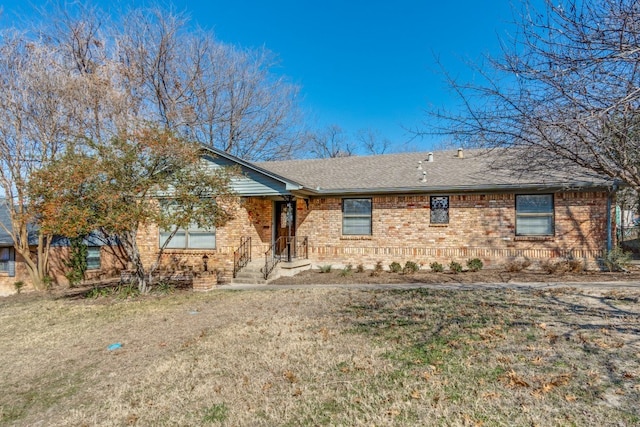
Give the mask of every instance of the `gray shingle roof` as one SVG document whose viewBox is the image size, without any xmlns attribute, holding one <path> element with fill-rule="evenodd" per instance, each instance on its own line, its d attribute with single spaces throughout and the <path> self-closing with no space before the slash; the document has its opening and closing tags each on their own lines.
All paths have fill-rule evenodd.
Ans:
<svg viewBox="0 0 640 427">
<path fill-rule="evenodd" d="M 4 199 L 0 198 L 0 223 L 4 226 L 0 226 L 0 247 L 12 246 L 13 240 L 9 234 L 5 230 L 6 226 L 10 231 L 11 227 L 10 224 L 9 213 L 7 209 L 7 205 Z"/>
<path fill-rule="evenodd" d="M 456 151 L 442 151 L 433 153 L 433 161 L 428 163 L 428 153 L 424 152 L 369 156 L 359 156 L 325 159 L 298 160 L 257 163 L 260 167 L 297 182 L 314 192 L 323 193 L 425 191 L 472 191 L 526 188 L 577 187 L 602 187 L 610 185 L 609 181 L 584 169 L 549 164 L 541 171 L 518 171 L 515 167 L 497 166 L 508 162 L 497 162 L 505 153 L 499 150 L 490 151 L 464 150 L 464 158 L 459 158 Z"/>
</svg>

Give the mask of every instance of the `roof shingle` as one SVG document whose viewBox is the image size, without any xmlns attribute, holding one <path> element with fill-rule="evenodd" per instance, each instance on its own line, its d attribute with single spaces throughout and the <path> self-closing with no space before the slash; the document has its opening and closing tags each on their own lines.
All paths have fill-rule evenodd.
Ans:
<svg viewBox="0 0 640 427">
<path fill-rule="evenodd" d="M 494 189 L 522 187 L 607 186 L 608 180 L 583 169 L 575 167 L 569 168 L 550 165 L 542 171 L 518 171 L 507 166 L 497 167 L 499 157 L 506 154 L 498 150 L 491 151 L 465 150 L 463 158 L 459 158 L 456 151 L 443 151 L 434 153 L 432 162 L 427 161 L 429 153 L 423 152 L 368 156 L 359 156 L 323 159 L 280 161 L 257 163 L 262 168 L 295 181 L 312 190 L 325 193 L 367 191 L 381 192 L 388 191 L 438 191 Z"/>
</svg>

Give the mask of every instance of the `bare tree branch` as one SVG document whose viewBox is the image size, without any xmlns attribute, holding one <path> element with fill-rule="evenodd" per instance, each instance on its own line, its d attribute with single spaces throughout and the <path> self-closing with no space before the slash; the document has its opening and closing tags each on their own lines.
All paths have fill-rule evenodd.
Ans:
<svg viewBox="0 0 640 427">
<path fill-rule="evenodd" d="M 340 126 L 334 124 L 314 133 L 308 133 L 306 137 L 309 151 L 315 158 L 326 158 L 347 157 L 355 154 L 355 147 L 348 142 L 346 134 Z"/>
<path fill-rule="evenodd" d="M 459 143 L 466 146 L 497 147 L 516 149 L 511 157 L 521 159 L 520 165 L 527 168 L 543 168 L 552 158 L 587 168 L 595 173 L 624 181 L 640 189 L 640 151 L 639 134 L 640 118 L 637 113 L 640 101 L 640 4 L 631 0 L 600 0 L 592 2 L 566 0 L 559 3 L 547 1 L 545 10 L 536 10 L 527 3 L 518 19 L 518 33 L 509 44 L 504 43 L 501 57 L 486 57 L 486 63 L 473 67 L 481 82 L 464 83 L 447 76 L 448 82 L 462 101 L 462 112 L 433 111 L 432 116 L 443 121 L 431 132 L 454 136 Z"/>
</svg>

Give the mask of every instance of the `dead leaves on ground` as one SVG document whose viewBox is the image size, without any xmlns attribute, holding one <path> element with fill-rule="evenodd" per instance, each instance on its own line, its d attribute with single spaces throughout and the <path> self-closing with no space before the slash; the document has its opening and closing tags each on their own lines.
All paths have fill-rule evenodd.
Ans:
<svg viewBox="0 0 640 427">
<path fill-rule="evenodd" d="M 528 388 L 532 389 L 531 394 L 535 397 L 541 397 L 557 388 L 565 386 L 569 384 L 572 378 L 572 375 L 568 373 L 558 375 L 548 378 L 537 376 L 530 379 L 526 379 L 521 375 L 517 373 L 512 369 L 502 377 L 504 383 L 511 388 Z M 572 401 L 570 394 L 564 397 L 568 401 Z M 574 396 L 572 400 L 576 400 Z"/>
</svg>

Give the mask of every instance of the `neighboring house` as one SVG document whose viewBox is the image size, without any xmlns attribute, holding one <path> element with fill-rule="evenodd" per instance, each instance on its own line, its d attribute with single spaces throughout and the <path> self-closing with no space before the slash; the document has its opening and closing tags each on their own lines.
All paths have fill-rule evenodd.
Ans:
<svg viewBox="0 0 640 427">
<path fill-rule="evenodd" d="M 427 266 L 434 261 L 446 264 L 453 260 L 463 263 L 470 258 L 480 258 L 487 265 L 496 265 L 518 257 L 542 260 L 557 257 L 572 257 L 582 259 L 592 268 L 604 249 L 612 244 L 611 208 L 616 187 L 613 182 L 583 170 L 550 167 L 543 172 L 518 173 L 496 170 L 493 163 L 500 152 L 483 153 L 472 151 L 413 153 L 311 160 L 296 160 L 253 164 L 216 150 L 210 150 L 204 158 L 214 167 L 239 165 L 244 175 L 232 183 L 238 197 L 234 219 L 216 230 L 183 230 L 165 253 L 163 263 L 164 267 L 217 270 L 221 281 L 229 281 L 234 273 L 234 251 L 236 259 L 242 246 L 250 246 L 253 265 L 270 267 L 273 259 L 306 258 L 310 265 L 356 266 L 360 264 L 370 268 L 380 260 L 386 268 L 393 261 L 401 262 L 412 261 Z M 145 262 L 152 263 L 164 234 L 154 226 L 149 226 L 140 234 Z"/>
<path fill-rule="evenodd" d="M 11 287 L 16 280 L 16 255 L 13 246 L 13 240 L 1 225 L 7 225 L 10 223 L 7 210 L 6 211 L 4 200 L 0 198 L 0 279 L 0 288 L 5 287 L 11 281 Z M 0 295 L 2 295 L 2 291 L 0 289 Z"/>
<path fill-rule="evenodd" d="M 15 291 L 15 283 L 21 281 L 26 284 L 30 283 L 30 278 L 23 258 L 14 250 L 12 237 L 5 229 L 11 230 L 11 223 L 9 217 L 8 206 L 4 199 L 0 199 L 0 221 L 4 227 L 0 226 L 0 296 L 10 294 Z M 118 248 L 113 240 L 102 239 L 96 233 L 86 237 L 83 242 L 87 247 L 87 271 L 86 275 L 88 279 L 117 276 L 124 267 L 117 252 Z M 69 255 L 69 239 L 61 237 L 55 237 L 52 242 L 49 260 L 49 275 L 54 283 L 64 285 L 68 283 L 65 274 L 69 269 L 64 265 Z M 37 244 L 37 233 L 34 229 L 29 234 L 29 243 L 32 248 L 32 253 L 36 252 L 35 248 Z"/>
<path fill-rule="evenodd" d="M 270 271 L 277 261 L 281 261 L 271 277 L 286 269 L 290 274 L 296 267 L 362 265 L 371 269 L 379 260 L 385 268 L 392 262 L 413 261 L 427 267 L 434 261 L 446 264 L 478 257 L 488 266 L 501 264 L 518 257 L 542 260 L 558 257 L 572 257 L 584 260 L 592 268 L 605 249 L 613 244 L 615 214 L 612 215 L 616 186 L 613 182 L 580 169 L 551 166 L 543 172 L 520 173 L 495 169 L 494 162 L 501 152 L 482 153 L 474 151 L 411 153 L 325 159 L 251 163 L 215 149 L 206 149 L 202 159 L 212 167 L 239 166 L 243 175 L 233 180 L 232 186 L 237 196 L 230 207 L 235 217 L 218 229 L 189 228 L 178 232 L 169 244 L 161 260 L 161 270 L 215 271 L 220 282 L 229 282 L 247 258 L 253 260 L 245 269 Z M 23 266 L 12 250 L 10 241 L 0 232 L 0 285 L 11 286 L 17 280 L 28 280 Z M 91 277 L 117 275 L 123 267 L 111 254 L 106 262 L 105 255 L 111 247 L 89 242 Z M 142 262 L 152 265 L 167 234 L 151 223 L 138 232 Z M 64 262 L 69 249 L 63 244 L 52 248 L 52 275 L 58 283 L 64 283 Z"/>
</svg>

